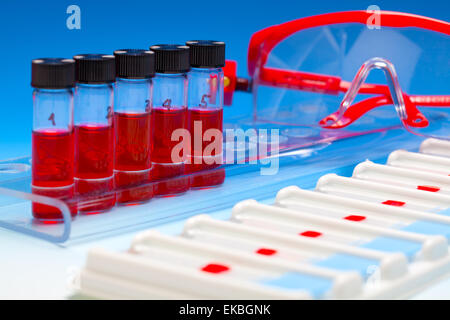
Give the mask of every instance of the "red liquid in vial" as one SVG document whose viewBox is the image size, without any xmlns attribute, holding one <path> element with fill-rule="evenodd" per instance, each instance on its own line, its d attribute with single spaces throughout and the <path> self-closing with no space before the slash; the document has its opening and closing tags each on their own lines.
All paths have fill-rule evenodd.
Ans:
<svg viewBox="0 0 450 320">
<path fill-rule="evenodd" d="M 116 201 L 116 196 L 114 190 L 114 177 L 103 179 L 75 179 L 75 188 L 77 196 L 79 196 L 78 205 L 78 211 L 84 213 L 93 214 L 105 212 L 114 206 Z"/>
<path fill-rule="evenodd" d="M 116 171 L 114 176 L 115 180 L 115 185 L 117 189 L 117 203 L 120 205 L 128 205 L 137 204 L 145 202 L 149 200 L 153 197 L 154 188 L 151 182 L 150 176 L 151 172 L 150 170 L 146 170 L 142 171 Z"/>
<path fill-rule="evenodd" d="M 189 109 L 188 114 L 188 123 L 191 136 L 191 147 L 190 164 L 187 165 L 186 169 L 188 173 L 193 173 L 206 170 L 211 170 L 219 167 L 221 163 L 216 161 L 208 164 L 203 160 L 207 157 L 211 158 L 215 156 L 221 157 L 222 151 L 223 136 L 219 142 L 220 150 L 214 149 L 207 156 L 203 156 L 206 147 L 212 143 L 215 143 L 214 138 L 210 141 L 203 141 L 203 134 L 209 129 L 216 129 L 222 132 L 223 130 L 223 109 L 204 109 Z M 225 169 L 217 169 L 211 172 L 199 173 L 192 176 L 190 183 L 192 188 L 205 188 L 219 185 L 223 183 L 225 178 Z M 195 134 L 202 134 L 202 144 L 196 145 L 194 140 L 199 140 L 199 137 L 196 137 Z M 201 122 L 201 133 L 199 133 L 194 130 L 194 126 L 197 122 L 197 128 Z"/>
<path fill-rule="evenodd" d="M 40 187 L 59 187 L 73 185 L 73 160 L 74 155 L 73 132 L 58 130 L 43 130 L 41 131 L 33 131 L 32 136 L 32 185 Z"/>
<path fill-rule="evenodd" d="M 154 194 L 161 196 L 167 196 L 184 192 L 188 190 L 189 186 L 189 179 L 183 176 L 185 172 L 185 160 L 187 155 L 181 154 L 181 159 L 172 159 L 171 153 L 173 148 L 181 142 L 171 140 L 172 134 L 176 129 L 185 128 L 187 115 L 185 108 L 181 109 L 170 109 L 166 107 L 154 107 L 152 111 L 152 122 L 151 126 L 152 134 L 152 158 L 153 166 L 151 175 L 153 180 L 172 178 L 172 180 L 165 182 L 160 182 L 155 185 Z"/>
<path fill-rule="evenodd" d="M 204 164 L 198 165 L 192 164 L 188 164 L 186 168 L 187 173 L 194 173 L 190 178 L 190 187 L 196 189 L 205 189 L 218 186 L 222 184 L 225 180 L 226 174 L 224 168 L 217 168 L 221 165 L 217 164 L 209 165 Z"/>
<path fill-rule="evenodd" d="M 154 163 L 153 166 L 151 176 L 152 174 L 152 180 L 171 179 L 167 181 L 155 183 L 154 188 L 154 194 L 158 196 L 170 196 L 186 192 L 189 188 L 189 177 L 184 175 L 185 173 L 185 163 L 177 164 L 162 164 Z"/>
<path fill-rule="evenodd" d="M 61 200 L 69 200 L 73 195 L 73 160 L 74 154 L 73 135 L 73 131 L 45 129 L 45 130 L 32 131 L 32 193 L 45 196 L 57 198 Z M 60 210 L 54 207 L 37 203 L 32 203 L 32 212 L 34 217 L 38 219 L 51 220 L 62 220 L 62 215 Z M 68 205 L 72 216 L 76 215 L 77 210 L 75 205 Z"/>
<path fill-rule="evenodd" d="M 204 141 L 203 136 L 206 131 L 210 129 L 216 129 L 222 132 L 223 130 L 223 109 L 208 109 L 188 109 L 188 122 L 189 130 L 191 134 L 191 146 L 192 150 L 191 155 L 193 156 L 202 155 L 206 147 L 214 141 Z M 199 137 L 195 137 L 194 125 L 197 123 L 198 127 L 200 123 L 202 131 L 200 131 L 202 144 L 198 146 L 194 143 L 196 138 L 199 140 Z M 218 150 L 214 150 L 208 155 L 213 156 L 223 153 L 221 148 Z M 220 142 L 220 147 L 222 147 L 222 139 Z"/>
<path fill-rule="evenodd" d="M 152 111 L 152 122 L 151 126 L 152 136 L 152 161 L 156 163 L 174 163 L 180 161 L 172 161 L 171 154 L 172 150 L 180 141 L 171 141 L 173 131 L 180 128 L 186 128 L 186 109 L 169 109 L 165 107 L 154 107 Z"/>
<path fill-rule="evenodd" d="M 69 208 L 72 217 L 77 214 L 77 207 L 76 203 L 70 201 L 74 194 L 74 187 L 72 184 L 71 186 L 61 187 L 43 188 L 32 186 L 32 193 L 38 195 L 54 198 L 60 200 L 65 201 Z M 32 205 L 32 210 L 33 216 L 37 219 L 44 221 L 61 221 L 62 223 L 63 217 L 61 211 L 55 207 L 39 203 L 33 202 Z"/>
<path fill-rule="evenodd" d="M 75 126 L 75 166 L 76 188 L 76 194 L 84 197 L 80 201 L 80 207 L 79 211 L 92 213 L 103 212 L 111 208 L 115 203 L 115 196 L 113 192 L 114 187 L 113 172 L 113 146 L 114 140 L 113 131 L 113 127 L 108 125 L 81 125 Z"/>
<path fill-rule="evenodd" d="M 146 170 L 151 168 L 151 134 L 150 130 L 151 126 L 151 113 L 133 114 L 120 113 L 116 112 L 114 116 L 114 123 L 116 134 L 115 162 L 114 169 L 121 171 L 137 171 Z"/>
<path fill-rule="evenodd" d="M 140 203 L 150 200 L 153 196 L 153 186 L 149 185 L 150 179 L 151 157 L 151 113 L 129 114 L 116 112 L 114 116 L 114 123 L 116 134 L 115 165 L 115 180 L 116 188 L 124 190 L 117 192 L 117 203 L 124 205 L 128 205 Z"/>
<path fill-rule="evenodd" d="M 113 144 L 114 140 L 113 131 L 113 127 L 108 125 L 77 125 L 75 128 L 75 177 L 81 179 L 95 179 L 111 177 L 113 174 Z"/>
</svg>

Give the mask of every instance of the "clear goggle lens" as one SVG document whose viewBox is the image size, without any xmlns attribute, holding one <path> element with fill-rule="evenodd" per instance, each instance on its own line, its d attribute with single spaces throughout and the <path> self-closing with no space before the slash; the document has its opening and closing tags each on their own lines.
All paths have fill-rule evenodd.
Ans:
<svg viewBox="0 0 450 320">
<path fill-rule="evenodd" d="M 253 77 L 254 107 L 256 120 L 284 126 L 294 126 L 297 133 L 303 128 L 305 133 L 323 135 L 344 127 L 346 132 L 366 132 L 398 126 L 403 123 L 409 131 L 421 135 L 445 138 L 448 131 L 448 116 L 450 104 L 448 99 L 450 78 L 450 43 L 448 35 L 424 29 L 411 27 L 399 28 L 383 27 L 370 29 L 364 24 L 346 23 L 320 26 L 299 31 L 285 38 L 272 48 L 269 39 L 260 46 L 260 58 L 256 65 Z M 339 107 L 355 75 L 364 63 L 374 57 L 381 57 L 394 65 L 400 87 L 405 95 L 406 111 L 412 113 L 418 109 L 420 119 L 415 124 L 411 114 L 408 123 L 393 106 L 390 88 L 387 81 L 391 81 L 382 70 L 375 70 L 370 72 L 352 102 L 353 111 L 357 110 L 358 116 L 346 122 L 344 110 Z"/>
</svg>

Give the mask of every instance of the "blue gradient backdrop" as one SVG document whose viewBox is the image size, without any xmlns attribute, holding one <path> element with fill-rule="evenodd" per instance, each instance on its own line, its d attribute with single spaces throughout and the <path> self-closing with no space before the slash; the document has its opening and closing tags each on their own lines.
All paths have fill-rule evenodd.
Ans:
<svg viewBox="0 0 450 320">
<path fill-rule="evenodd" d="M 450 4 L 449 0 L 431 1 L 391 1 L 363 0 L 331 1 L 327 0 L 311 1 L 292 0 L 260 1 L 155 1 L 89 1 L 85 0 L 63 1 L 17 1 L 1 0 L 0 5 L 1 64 L 0 75 L 0 159 L 30 154 L 30 138 L 32 118 L 32 106 L 30 82 L 30 69 L 31 59 L 41 57 L 70 57 L 79 53 L 110 53 L 117 48 L 147 48 L 154 43 L 180 43 L 192 39 L 213 39 L 222 40 L 227 43 L 227 57 L 238 61 L 238 73 L 243 76 L 247 75 L 246 64 L 247 45 L 252 33 L 267 26 L 306 16 L 335 11 L 356 10 L 364 10 L 370 5 L 378 5 L 381 9 L 407 12 L 424 15 L 448 21 L 450 14 Z M 73 3 L 81 8 L 81 30 L 68 30 L 66 26 L 66 8 Z M 225 116 L 240 112 L 250 112 L 250 95 L 237 94 L 233 108 L 226 108 Z"/>
</svg>

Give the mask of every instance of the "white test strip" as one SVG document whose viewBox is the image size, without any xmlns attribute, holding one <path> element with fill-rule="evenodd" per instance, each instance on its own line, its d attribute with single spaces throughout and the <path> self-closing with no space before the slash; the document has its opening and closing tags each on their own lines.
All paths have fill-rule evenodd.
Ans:
<svg viewBox="0 0 450 320">
<path fill-rule="evenodd" d="M 354 170 L 352 177 L 357 179 L 374 181 L 411 189 L 419 190 L 429 192 L 437 192 L 435 193 L 450 195 L 450 176 L 441 175 L 429 172 L 425 172 L 418 170 L 396 167 L 385 165 L 377 164 L 370 161 L 366 161 L 357 165 Z"/>
<path fill-rule="evenodd" d="M 330 216 L 321 216 L 307 210 L 297 211 L 291 211 L 286 214 L 287 209 L 269 205 L 260 204 L 255 200 L 245 200 L 238 203 L 233 207 L 231 220 L 245 225 L 262 229 L 274 231 L 290 235 L 318 238 L 325 240 L 343 244 L 356 245 L 367 242 L 374 237 L 372 234 L 363 234 L 344 232 L 338 228 L 333 228 L 330 223 L 338 221 L 338 224 L 343 221 L 339 218 L 334 218 Z M 288 214 L 294 212 L 294 217 Z M 351 224 L 350 228 L 356 224 Z"/>
<path fill-rule="evenodd" d="M 318 181 L 315 190 L 319 192 L 338 195 L 370 202 L 380 203 L 393 206 L 402 207 L 423 211 L 441 211 L 450 208 L 450 196 L 416 190 L 412 190 L 387 184 L 364 180 L 350 178 L 339 176 L 335 174 L 328 174 L 321 177 Z"/>
<path fill-rule="evenodd" d="M 180 263 L 176 264 L 158 259 L 163 257 L 163 255 L 153 258 L 140 254 L 110 252 L 100 249 L 94 249 L 89 252 L 86 264 L 80 275 L 80 289 L 81 293 L 89 294 L 94 292 L 96 297 L 110 298 L 111 289 L 114 297 L 126 298 L 130 299 L 136 297 L 144 299 L 187 297 L 194 299 L 310 299 L 311 297 L 306 291 L 298 290 L 283 290 L 259 284 L 253 281 L 247 281 L 239 277 L 228 276 L 224 277 L 219 277 L 214 273 L 194 269 L 191 265 Z M 123 289 L 122 293 L 118 291 L 120 287 L 116 282 L 120 282 Z M 171 292 L 177 292 L 176 296 Z M 168 296 L 164 296 L 165 291 Z"/>
<path fill-rule="evenodd" d="M 426 154 L 444 157 L 450 158 L 450 141 L 448 140 L 443 140 L 431 138 L 429 138 L 422 142 L 421 146 L 420 147 L 420 152 Z"/>
<path fill-rule="evenodd" d="M 387 164 L 392 166 L 399 167 L 410 168 L 418 170 L 422 170 L 426 172 L 432 172 L 448 176 L 450 173 L 450 159 L 448 158 L 436 156 L 420 153 L 410 152 L 403 150 L 396 150 L 389 155 L 387 162 Z"/>
<path fill-rule="evenodd" d="M 78 276 L 80 281 L 80 293 L 87 297 L 93 297 L 103 299 L 109 299 L 113 300 L 128 299 L 136 300 L 143 299 L 165 299 L 176 300 L 199 299 L 202 297 L 196 297 L 190 294 L 185 293 L 157 286 L 150 285 L 124 279 L 122 277 L 106 274 L 103 271 L 99 272 L 84 268 Z M 98 250 L 93 250 L 91 254 L 99 255 L 102 254 L 110 254 L 105 252 L 100 253 Z"/>
<path fill-rule="evenodd" d="M 130 251 L 153 259 L 161 257 L 155 257 L 155 251 L 163 251 L 179 258 L 183 256 L 183 261 L 179 262 L 184 265 L 189 264 L 189 260 L 194 260 L 203 261 L 202 266 L 208 261 L 214 261 L 227 266 L 229 268 L 223 276 L 229 277 L 232 276 L 247 281 L 264 282 L 267 286 L 267 280 L 278 279 L 286 275 L 299 274 L 303 275 L 303 279 L 322 279 L 332 283 L 330 288 L 325 297 L 327 298 L 340 299 L 354 297 L 361 292 L 362 280 L 358 273 L 354 272 L 345 272 L 333 270 L 306 264 L 301 264 L 289 262 L 281 259 L 267 259 L 263 256 L 252 254 L 248 254 L 241 251 L 193 241 L 185 237 L 170 237 L 152 231 L 144 232 L 136 236 L 131 247 Z M 292 282 L 288 290 L 294 291 L 305 290 L 310 284 L 303 286 L 299 283 L 297 288 Z M 313 296 L 313 292 L 307 292 L 308 296 Z M 289 279 L 293 280 L 292 275 Z"/>
<path fill-rule="evenodd" d="M 446 228 L 450 236 L 450 217 L 448 216 L 386 205 L 379 203 L 373 203 L 340 196 L 302 189 L 296 186 L 291 186 L 281 189 L 276 195 L 275 205 L 297 211 L 303 211 L 307 210 L 318 215 L 331 215 L 328 213 L 333 212 L 333 216 L 339 219 L 344 219 L 363 224 L 370 221 L 371 217 L 381 217 L 388 216 L 394 219 L 398 219 L 399 224 L 392 226 L 384 226 L 389 227 L 403 228 L 417 222 L 424 222 L 428 225 L 435 225 L 440 226 L 435 234 L 439 234 Z M 359 219 L 353 219 L 353 217 L 359 217 Z M 427 234 L 433 234 L 429 230 Z"/>
<path fill-rule="evenodd" d="M 281 258 L 287 258 L 290 252 L 308 250 L 316 252 L 319 259 L 310 262 L 321 266 L 321 261 L 330 261 L 329 258 L 337 254 L 339 254 L 367 261 L 372 261 L 371 265 L 377 265 L 382 279 L 392 279 L 400 277 L 407 273 L 407 259 L 402 253 L 388 253 L 370 249 L 362 248 L 341 244 L 319 239 L 282 234 L 271 230 L 263 230 L 259 228 L 247 226 L 242 224 L 224 221 L 213 220 L 209 216 L 201 215 L 190 219 L 186 222 L 183 236 L 193 239 L 202 243 L 206 242 L 228 247 L 233 243 L 240 244 L 248 244 L 252 243 L 256 244 L 261 248 L 268 248 L 273 249 L 281 254 L 277 255 Z M 249 246 L 243 245 L 239 250 L 244 250 Z M 351 270 L 355 270 L 358 268 L 353 266 Z M 328 269 L 331 266 L 325 263 Z"/>
<path fill-rule="evenodd" d="M 415 255 L 415 260 L 420 260 L 425 259 L 432 260 L 443 257 L 448 254 L 448 246 L 447 241 L 444 236 L 436 235 L 432 236 L 392 229 L 356 223 L 343 219 L 330 217 L 289 209 L 262 204 L 254 200 L 247 200 L 239 203 L 234 206 L 232 214 L 232 219 L 245 224 L 257 225 L 260 223 L 259 227 L 263 227 L 282 232 L 289 230 L 292 235 L 299 235 L 299 230 L 303 231 L 309 230 L 317 237 L 327 239 L 328 234 L 333 235 L 336 241 L 347 239 L 347 243 L 357 238 L 359 241 L 354 245 L 360 245 L 369 242 L 378 237 L 384 237 L 382 242 L 377 245 L 378 249 L 389 244 L 394 245 L 396 240 L 400 240 L 400 243 L 417 243 L 421 245 L 421 250 Z M 392 239 L 393 241 L 386 241 L 386 239 Z"/>
</svg>

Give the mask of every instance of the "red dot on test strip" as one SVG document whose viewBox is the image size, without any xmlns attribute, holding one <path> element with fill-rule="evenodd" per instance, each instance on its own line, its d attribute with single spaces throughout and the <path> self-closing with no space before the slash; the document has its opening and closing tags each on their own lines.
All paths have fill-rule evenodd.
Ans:
<svg viewBox="0 0 450 320">
<path fill-rule="evenodd" d="M 354 221 L 357 222 L 365 220 L 366 218 L 365 216 L 357 215 L 350 215 L 343 218 L 350 221 Z"/>
<path fill-rule="evenodd" d="M 440 191 L 440 188 L 439 187 L 431 186 L 430 186 L 421 185 L 417 186 L 418 191 L 419 190 L 431 192 L 436 192 Z"/>
<path fill-rule="evenodd" d="M 230 268 L 224 265 L 212 263 L 205 266 L 201 269 L 202 271 L 216 274 L 228 271 Z"/>
<path fill-rule="evenodd" d="M 391 200 L 387 200 L 381 203 L 383 204 L 393 206 L 395 206 L 400 207 L 405 205 L 406 203 L 402 201 Z"/>
<path fill-rule="evenodd" d="M 314 231 L 306 231 L 299 234 L 302 236 L 314 238 L 318 237 L 322 235 L 322 233 Z"/>
<path fill-rule="evenodd" d="M 269 256 L 271 256 L 277 253 L 277 251 L 272 249 L 266 248 L 261 248 L 256 251 L 257 255 L 258 254 Z"/>
</svg>

